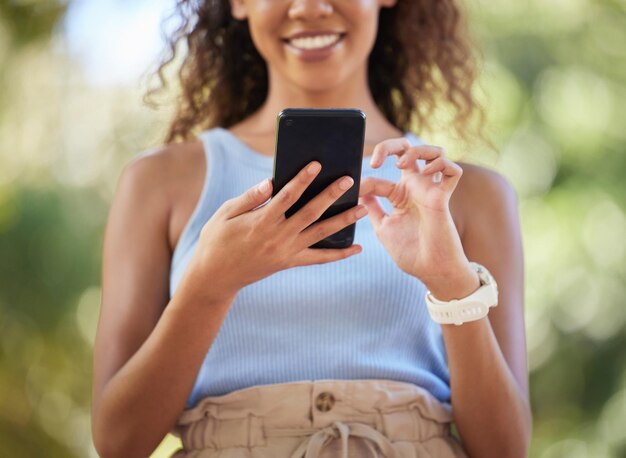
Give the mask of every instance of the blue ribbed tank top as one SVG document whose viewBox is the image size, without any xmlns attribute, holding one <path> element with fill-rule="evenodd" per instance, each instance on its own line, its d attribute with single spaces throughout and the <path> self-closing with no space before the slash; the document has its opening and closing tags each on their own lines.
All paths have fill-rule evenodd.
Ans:
<svg viewBox="0 0 626 458">
<path fill-rule="evenodd" d="M 362 252 L 346 259 L 326 264 L 296 267 L 278 272 L 240 290 L 203 362 L 187 402 L 187 409 L 194 406 L 204 397 L 221 395 L 250 386 L 306 380 L 342 379 L 387 379 L 413 383 L 426 389 L 442 402 L 449 403 L 450 395 L 448 366 L 440 326 L 429 317 L 424 299 L 426 288 L 422 282 L 399 269 L 377 238 L 368 216 L 357 221 L 354 242 L 364 247 Z M 224 201 L 237 196 L 264 179 L 272 176 L 273 158 L 254 151 L 225 128 L 215 127 L 200 134 L 206 156 L 207 171 L 201 195 L 173 253 L 170 274 L 170 295 L 173 296 L 197 244 L 201 228 Z M 380 168 L 374 169 L 369 165 L 370 157 L 365 157 L 362 164 L 362 178 L 373 176 L 398 182 L 402 173 L 395 165 L 395 158 L 388 158 Z M 406 136 L 412 144 L 422 144 L 420 138 L 407 131 Z M 385 211 L 391 212 L 392 206 L 386 199 L 378 198 Z"/>
</svg>

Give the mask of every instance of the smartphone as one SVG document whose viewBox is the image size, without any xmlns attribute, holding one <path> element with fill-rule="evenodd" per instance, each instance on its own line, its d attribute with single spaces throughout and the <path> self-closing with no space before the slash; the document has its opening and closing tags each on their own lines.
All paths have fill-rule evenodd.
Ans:
<svg viewBox="0 0 626 458">
<path fill-rule="evenodd" d="M 316 222 L 329 218 L 357 205 L 363 157 L 366 115 L 360 110 L 339 108 L 323 109 L 289 108 L 281 111 L 277 117 L 276 142 L 273 171 L 273 197 L 309 163 L 314 160 L 321 162 L 322 169 L 297 202 L 290 207 L 285 214 L 287 218 L 291 216 L 338 178 L 347 175 L 353 178 L 355 184 L 326 210 Z M 356 223 L 354 223 L 309 247 L 311 248 L 345 248 L 353 245 Z"/>
</svg>

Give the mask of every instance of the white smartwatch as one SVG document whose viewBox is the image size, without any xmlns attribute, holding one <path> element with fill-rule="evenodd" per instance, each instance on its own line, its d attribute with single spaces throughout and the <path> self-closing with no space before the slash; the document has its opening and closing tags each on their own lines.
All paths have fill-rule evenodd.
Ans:
<svg viewBox="0 0 626 458">
<path fill-rule="evenodd" d="M 488 270 L 483 266 L 475 262 L 470 261 L 470 265 L 476 270 L 480 279 L 481 286 L 475 291 L 466 297 L 449 301 L 441 301 L 437 299 L 427 290 L 425 298 L 430 316 L 436 322 L 442 324 L 451 324 L 460 325 L 466 322 L 477 320 L 483 318 L 488 314 L 489 308 L 497 305 L 498 301 L 498 293 L 497 284 L 494 278 Z"/>
</svg>

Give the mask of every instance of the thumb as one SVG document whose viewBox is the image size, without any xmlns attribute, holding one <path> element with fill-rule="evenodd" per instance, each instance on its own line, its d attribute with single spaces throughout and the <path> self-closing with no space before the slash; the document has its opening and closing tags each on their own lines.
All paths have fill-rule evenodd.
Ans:
<svg viewBox="0 0 626 458">
<path fill-rule="evenodd" d="M 252 187 L 239 196 L 232 199 L 227 209 L 227 217 L 232 218 L 252 210 L 268 200 L 272 193 L 272 183 L 270 179 L 265 179 L 260 183 Z"/>
<path fill-rule="evenodd" d="M 364 204 L 368 208 L 369 212 L 370 219 L 375 230 L 377 233 L 383 220 L 387 215 L 377 199 L 377 197 L 371 194 L 366 194 L 359 197 L 360 203 Z"/>
<path fill-rule="evenodd" d="M 360 186 L 359 192 L 359 196 L 364 196 L 370 194 L 374 195 L 388 198 L 394 190 L 396 184 L 392 181 L 387 180 L 374 177 L 369 177 L 361 181 Z"/>
</svg>

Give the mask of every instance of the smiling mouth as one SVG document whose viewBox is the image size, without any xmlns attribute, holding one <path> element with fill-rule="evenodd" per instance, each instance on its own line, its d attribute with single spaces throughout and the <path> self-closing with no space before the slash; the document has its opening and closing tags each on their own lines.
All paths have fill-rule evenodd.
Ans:
<svg viewBox="0 0 626 458">
<path fill-rule="evenodd" d="M 282 38 L 281 41 L 288 44 L 293 47 L 302 50 L 318 50 L 332 47 L 339 42 L 345 37 L 346 33 L 331 33 L 308 37 L 303 37 L 290 39 L 288 38 Z"/>
</svg>

